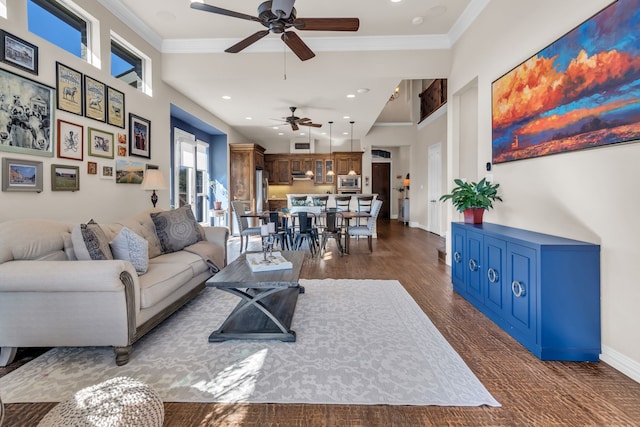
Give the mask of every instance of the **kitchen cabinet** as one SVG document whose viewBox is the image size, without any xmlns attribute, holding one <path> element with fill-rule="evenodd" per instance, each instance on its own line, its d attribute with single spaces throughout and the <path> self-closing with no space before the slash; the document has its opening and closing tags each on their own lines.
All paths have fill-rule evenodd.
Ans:
<svg viewBox="0 0 640 427">
<path fill-rule="evenodd" d="M 230 153 L 229 157 L 230 167 L 229 166 L 230 173 L 229 192 L 231 201 L 239 200 L 248 202 L 250 209 L 256 210 L 256 169 L 265 167 L 264 148 L 256 144 L 244 143 L 238 144 L 229 144 Z"/>
<path fill-rule="evenodd" d="M 268 203 L 269 203 L 269 210 L 272 211 L 279 211 L 283 208 L 287 208 L 287 203 L 288 205 L 287 199 L 270 199 Z"/>
<path fill-rule="evenodd" d="M 292 182 L 292 178 L 290 165 L 290 161 L 285 156 L 275 155 L 265 155 L 265 169 L 268 173 L 268 180 L 270 185 L 290 185 Z"/>
<path fill-rule="evenodd" d="M 488 317 L 542 360 L 598 361 L 601 349 L 600 300 L 600 249 L 599 245 L 489 223 L 479 224 L 452 223 L 452 281 L 454 289 Z"/>
<path fill-rule="evenodd" d="M 354 170 L 359 176 L 362 172 L 362 152 L 338 152 L 334 154 L 335 168 L 335 173 L 339 175 L 346 175 L 350 170 Z"/>
</svg>

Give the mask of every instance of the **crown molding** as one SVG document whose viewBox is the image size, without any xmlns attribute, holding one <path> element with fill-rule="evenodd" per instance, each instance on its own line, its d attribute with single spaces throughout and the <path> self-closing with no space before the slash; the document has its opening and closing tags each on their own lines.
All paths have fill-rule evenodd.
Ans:
<svg viewBox="0 0 640 427">
<path fill-rule="evenodd" d="M 325 37 L 305 38 L 305 41 L 313 51 L 333 51 L 337 52 L 352 51 L 396 51 L 449 49 L 454 45 L 474 21 L 491 0 L 472 0 L 447 34 L 397 36 Z M 239 41 L 236 39 L 164 39 L 147 25 L 119 0 L 98 0 L 98 2 L 139 35 L 157 50 L 163 53 L 220 53 Z M 282 44 L 278 37 L 264 38 L 260 43 L 248 47 L 245 51 L 250 52 L 282 52 Z"/>
</svg>

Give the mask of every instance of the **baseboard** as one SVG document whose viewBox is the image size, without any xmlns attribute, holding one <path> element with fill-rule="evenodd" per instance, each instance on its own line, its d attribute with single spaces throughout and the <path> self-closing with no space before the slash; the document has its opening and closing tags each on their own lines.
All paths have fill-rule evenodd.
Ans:
<svg viewBox="0 0 640 427">
<path fill-rule="evenodd" d="M 602 354 L 600 355 L 600 359 L 629 377 L 635 381 L 640 383 L 640 363 L 611 348 L 603 345 L 602 348 Z"/>
</svg>

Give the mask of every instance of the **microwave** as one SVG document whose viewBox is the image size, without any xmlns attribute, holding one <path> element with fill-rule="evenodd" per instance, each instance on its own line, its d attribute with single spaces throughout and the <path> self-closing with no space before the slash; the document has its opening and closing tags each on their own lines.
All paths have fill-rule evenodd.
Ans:
<svg viewBox="0 0 640 427">
<path fill-rule="evenodd" d="M 361 190 L 361 176 L 357 175 L 337 175 L 337 188 L 340 192 L 340 190 Z"/>
</svg>

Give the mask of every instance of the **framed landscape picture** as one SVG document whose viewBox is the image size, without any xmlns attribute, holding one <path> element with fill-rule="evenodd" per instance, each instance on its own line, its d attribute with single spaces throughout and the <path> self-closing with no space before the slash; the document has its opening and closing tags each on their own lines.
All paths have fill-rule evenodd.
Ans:
<svg viewBox="0 0 640 427">
<path fill-rule="evenodd" d="M 58 119 L 57 124 L 57 133 L 58 137 L 57 152 L 57 157 L 83 161 L 83 148 L 84 144 L 83 131 L 83 126 L 66 121 Z"/>
<path fill-rule="evenodd" d="M 638 0 L 630 1 L 616 1 L 492 83 L 492 160 L 494 164 L 640 140 L 640 83 L 638 37 L 640 18 L 638 11 Z"/>
<path fill-rule="evenodd" d="M 54 148 L 55 123 L 54 118 L 55 105 L 54 107 L 55 89 L 0 68 L 0 93 L 8 105 L 5 111 L 0 111 L 0 121 L 5 122 L 1 126 L 7 130 L 0 134 L 0 150 L 23 154 L 35 155 L 53 158 Z"/>
<path fill-rule="evenodd" d="M 89 118 L 103 122 L 106 122 L 106 85 L 86 75 L 84 77 L 84 115 Z"/>
<path fill-rule="evenodd" d="M 51 181 L 52 191 L 79 191 L 79 167 L 77 166 L 58 165 L 52 164 L 51 167 Z"/>
<path fill-rule="evenodd" d="M 118 159 L 116 162 L 115 178 L 117 184 L 141 184 L 143 180 L 144 176 L 145 164 L 141 161 Z"/>
<path fill-rule="evenodd" d="M 125 97 L 124 93 L 110 87 L 107 87 L 107 123 L 121 128 L 125 128 Z"/>
<path fill-rule="evenodd" d="M 56 62 L 56 79 L 57 101 L 57 108 L 64 111 L 79 115 L 83 115 L 83 74 L 63 64 Z"/>
<path fill-rule="evenodd" d="M 151 125 L 150 121 L 129 112 L 129 154 L 135 156 L 147 158 L 151 158 L 150 154 L 151 142 L 150 136 L 151 134 Z"/>
<path fill-rule="evenodd" d="M 0 32 L 2 39 L 0 46 L 0 60 L 3 62 L 11 65 L 33 74 L 38 74 L 38 47 L 1 29 Z"/>
<path fill-rule="evenodd" d="M 101 157 L 113 159 L 114 157 L 114 134 L 93 128 L 88 128 L 88 155 L 96 157 Z"/>
<path fill-rule="evenodd" d="M 2 158 L 2 191 L 9 192 L 13 191 L 26 192 L 35 192 L 40 193 L 43 189 L 43 163 L 39 162 L 19 159 Z"/>
</svg>

